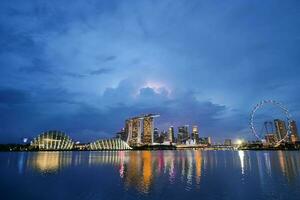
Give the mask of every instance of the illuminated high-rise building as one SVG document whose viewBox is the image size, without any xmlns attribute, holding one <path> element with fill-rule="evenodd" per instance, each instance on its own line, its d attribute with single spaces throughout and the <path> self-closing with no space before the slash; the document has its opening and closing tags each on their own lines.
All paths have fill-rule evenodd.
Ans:
<svg viewBox="0 0 300 200">
<path fill-rule="evenodd" d="M 200 145 L 201 144 L 210 145 L 212 144 L 211 138 L 209 137 L 200 137 L 199 140 Z"/>
<path fill-rule="evenodd" d="M 146 114 L 148 115 L 144 115 L 136 117 L 131 118 L 127 120 L 126 119 L 125 130 L 125 134 L 127 137 L 127 143 L 131 146 L 139 146 L 144 144 L 148 145 L 153 143 L 154 137 L 153 138 L 154 128 L 154 118 L 159 116 L 160 115 L 150 114 Z M 142 129 L 143 131 L 143 139 L 142 136 Z"/>
<path fill-rule="evenodd" d="M 137 117 L 134 118 L 126 120 L 126 126 L 125 131 L 127 136 L 127 143 L 131 146 L 137 146 L 141 144 L 141 135 L 142 125 L 141 118 Z"/>
<path fill-rule="evenodd" d="M 195 124 L 192 128 L 192 130 L 191 139 L 195 141 L 197 143 L 199 143 L 199 133 L 198 128 Z"/>
<path fill-rule="evenodd" d="M 189 125 L 185 125 L 184 128 L 184 136 L 183 134 L 184 139 L 188 140 L 189 139 L 190 139 L 189 129 Z"/>
<path fill-rule="evenodd" d="M 286 137 L 287 131 L 286 125 L 285 121 L 279 119 L 275 119 L 274 122 L 276 133 L 277 139 L 280 140 L 284 139 L 285 135 Z"/>
<path fill-rule="evenodd" d="M 207 141 L 210 146 L 212 143 L 211 137 L 207 137 Z"/>
<path fill-rule="evenodd" d="M 153 142 L 153 130 L 154 132 L 153 121 L 154 121 L 152 117 L 145 117 L 143 122 L 144 122 L 143 128 L 144 132 L 143 143 L 146 144 L 152 144 Z"/>
<path fill-rule="evenodd" d="M 153 137 L 155 138 L 153 139 L 155 143 L 158 143 L 159 141 L 159 129 L 158 128 L 154 128 L 154 133 L 153 134 L 154 136 Z"/>
<path fill-rule="evenodd" d="M 160 116 L 158 115 L 153 114 L 143 115 L 143 144 L 150 145 L 154 142 L 154 135 L 153 137 L 154 131 L 154 118 Z"/>
<path fill-rule="evenodd" d="M 227 146 L 231 146 L 232 144 L 232 143 L 231 139 L 225 139 L 224 145 Z"/>
<path fill-rule="evenodd" d="M 298 139 L 298 132 L 297 128 L 296 121 L 295 122 L 294 120 L 290 122 L 291 135 L 290 138 L 291 142 L 294 143 L 297 141 L 298 141 L 299 137 Z"/>
<path fill-rule="evenodd" d="M 275 144 L 278 140 L 276 135 L 274 134 L 267 134 L 265 135 L 266 143 L 270 145 Z"/>
<path fill-rule="evenodd" d="M 170 142 L 174 143 L 175 141 L 174 132 L 174 128 L 175 127 L 171 126 L 169 128 L 168 134 L 168 138 Z"/>
<path fill-rule="evenodd" d="M 116 138 L 119 138 L 124 141 L 127 141 L 127 137 L 128 137 L 126 132 L 125 129 L 126 128 L 122 128 L 119 132 L 116 133 Z"/>
<path fill-rule="evenodd" d="M 183 126 L 178 127 L 178 143 L 185 144 L 188 139 L 190 138 L 189 135 L 189 126 L 187 125 Z"/>
<path fill-rule="evenodd" d="M 178 127 L 177 142 L 178 143 L 180 144 L 185 143 L 183 141 L 184 127 L 182 126 L 180 127 Z"/>
<path fill-rule="evenodd" d="M 125 122 L 125 132 L 127 136 L 126 142 L 129 143 L 129 140 L 131 140 L 132 132 L 132 120 L 131 119 L 127 119 Z"/>
</svg>

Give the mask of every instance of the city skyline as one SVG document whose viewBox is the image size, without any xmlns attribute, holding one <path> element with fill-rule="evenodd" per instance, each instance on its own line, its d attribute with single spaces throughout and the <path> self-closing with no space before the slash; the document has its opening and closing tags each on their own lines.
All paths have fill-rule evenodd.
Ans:
<svg viewBox="0 0 300 200">
<path fill-rule="evenodd" d="M 274 99 L 287 105 L 295 121 L 300 121 L 299 69 L 300 15 L 298 11 L 300 5 L 299 1 L 278 2 L 268 1 L 222 2 L 215 3 L 211 1 L 135 1 L 129 4 L 124 1 L 102 1 L 92 0 L 88 2 L 80 1 L 71 4 L 67 1 L 44 2 L 34 1 L 19 2 L 11 1 L 0 1 L 0 36 L 1 40 L 0 63 L 0 139 L 2 143 L 16 143 L 25 137 L 32 137 L 41 132 L 54 129 L 70 133 L 70 137 L 86 142 L 100 138 L 110 138 L 124 126 L 124 119 L 144 113 L 158 113 L 162 116 L 156 126 L 167 131 L 170 125 L 176 127 L 186 124 L 198 124 L 202 132 L 221 141 L 228 138 L 239 138 L 252 139 L 248 125 L 249 114 L 256 103 L 263 99 Z M 260 116 L 265 116 L 263 111 Z"/>
<path fill-rule="evenodd" d="M 278 119 L 274 119 L 274 123 L 266 120 L 264 123 L 262 132 L 258 133 L 261 136 L 257 139 L 254 134 L 252 140 L 247 140 L 244 138 L 227 138 L 222 141 L 216 140 L 213 135 L 200 134 L 198 125 L 193 124 L 192 126 L 188 125 L 180 126 L 177 127 L 178 132 L 174 131 L 174 126 L 169 126 L 168 131 L 164 130 L 160 130 L 155 126 L 154 119 L 161 115 L 155 114 L 143 114 L 138 116 L 132 117 L 125 120 L 125 126 L 111 138 L 99 138 L 95 141 L 84 142 L 80 141 L 75 138 L 76 146 L 74 141 L 70 140 L 71 144 L 68 149 L 78 148 L 81 150 L 86 150 L 92 148 L 97 149 L 92 145 L 97 145 L 100 149 L 104 141 L 104 146 L 106 146 L 113 149 L 115 147 L 110 146 L 112 141 L 119 139 L 132 148 L 147 146 L 152 147 L 160 144 L 166 147 L 186 145 L 184 147 L 194 148 L 192 147 L 201 148 L 205 148 L 204 144 L 209 146 L 212 145 L 223 147 L 222 145 L 229 146 L 234 146 L 242 144 L 242 143 L 251 145 L 251 143 L 261 144 L 267 147 L 271 147 L 278 146 L 275 144 L 294 144 L 299 143 L 299 137 L 297 125 L 295 120 L 290 120 L 287 124 L 285 120 Z M 58 139 L 66 137 L 66 135 L 62 130 L 49 130 L 41 133 L 36 137 L 32 138 L 23 138 L 23 144 L 30 144 L 33 148 L 37 148 L 49 146 L 57 147 L 56 143 L 61 144 L 66 144 Z M 270 133 L 269 129 L 273 130 Z"/>
<path fill-rule="evenodd" d="M 121 200 L 160 200 L 164 199 L 179 200 L 240 200 L 300 200 L 300 136 L 299 132 L 300 112 L 300 0 L 258 0 L 129 0 L 0 0 L 0 185 L 2 199 L 59 200 L 93 200 L 98 199 Z"/>
</svg>

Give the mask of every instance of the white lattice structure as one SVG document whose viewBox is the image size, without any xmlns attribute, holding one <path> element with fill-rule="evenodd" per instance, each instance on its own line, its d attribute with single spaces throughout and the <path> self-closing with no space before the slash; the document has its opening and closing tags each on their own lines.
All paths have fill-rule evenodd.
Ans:
<svg viewBox="0 0 300 200">
<path fill-rule="evenodd" d="M 42 133 L 35 138 L 31 141 L 31 146 L 36 149 L 41 150 L 70 150 L 73 148 L 74 142 L 70 139 L 71 138 L 64 133 L 65 132 L 55 130 L 51 130 Z"/>
<path fill-rule="evenodd" d="M 98 140 L 94 142 L 90 143 L 90 150 L 127 150 L 132 149 L 126 142 L 120 139 L 104 139 L 102 140 Z"/>
</svg>

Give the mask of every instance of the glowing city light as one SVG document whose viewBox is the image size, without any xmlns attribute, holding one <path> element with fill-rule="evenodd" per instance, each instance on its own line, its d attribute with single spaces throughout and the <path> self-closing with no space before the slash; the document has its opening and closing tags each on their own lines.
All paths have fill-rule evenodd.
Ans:
<svg viewBox="0 0 300 200">
<path fill-rule="evenodd" d="M 238 145 L 241 145 L 243 142 L 243 140 L 241 139 L 237 139 L 235 143 Z"/>
</svg>

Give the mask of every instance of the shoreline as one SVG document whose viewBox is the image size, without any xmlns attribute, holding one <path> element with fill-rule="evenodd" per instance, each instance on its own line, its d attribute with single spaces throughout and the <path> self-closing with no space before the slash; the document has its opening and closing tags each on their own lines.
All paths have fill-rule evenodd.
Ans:
<svg viewBox="0 0 300 200">
<path fill-rule="evenodd" d="M 76 146 L 71 149 L 48 149 L 48 150 L 33 148 L 28 144 L 0 144 L 0 152 L 31 152 L 54 151 L 163 151 L 167 150 L 171 151 L 186 150 L 202 150 L 206 151 L 210 150 L 219 151 L 236 151 L 240 150 L 249 151 L 300 151 L 300 145 L 292 145 L 288 144 L 282 145 L 278 147 L 266 146 L 245 146 L 230 146 L 210 145 L 211 146 L 205 145 L 192 146 L 186 145 L 187 146 L 181 145 L 146 145 L 142 146 L 132 147 L 132 149 L 126 149 L 122 148 L 118 149 L 113 148 L 95 149 L 91 149 L 87 146 L 77 147 Z"/>
<path fill-rule="evenodd" d="M 205 148 L 180 148 L 178 149 L 124 149 L 122 150 L 118 149 L 94 150 L 76 150 L 78 149 L 70 150 L 0 150 L 0 154 L 2 152 L 109 152 L 128 151 L 182 151 L 191 150 L 214 151 L 300 151 L 300 149 L 266 149 L 268 148 L 260 149 L 225 149 Z"/>
</svg>

